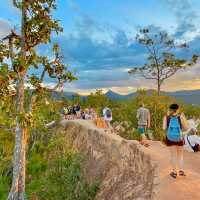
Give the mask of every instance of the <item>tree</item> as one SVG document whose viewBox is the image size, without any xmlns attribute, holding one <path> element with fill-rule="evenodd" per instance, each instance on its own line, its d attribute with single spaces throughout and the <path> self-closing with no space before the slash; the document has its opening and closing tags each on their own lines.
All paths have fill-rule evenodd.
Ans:
<svg viewBox="0 0 200 200">
<path fill-rule="evenodd" d="M 148 58 L 147 59 L 148 63 L 143 65 L 144 66 L 135 67 L 129 71 L 130 74 L 134 74 L 138 73 L 144 77 L 146 79 L 151 80 L 155 80 L 157 83 L 157 90 L 158 94 L 160 94 L 162 83 L 163 85 L 164 81 L 168 79 L 174 75 L 180 70 L 192 65 L 196 63 L 198 57 L 197 55 L 193 55 L 191 61 L 189 61 L 186 59 L 182 58 L 178 58 L 176 55 L 176 50 L 183 48 L 187 48 L 187 44 L 179 44 L 166 33 L 161 31 L 157 33 L 153 33 L 148 29 L 142 29 L 138 35 L 137 33 L 136 39 L 139 43 L 140 44 L 146 48 L 148 54 Z"/>
<path fill-rule="evenodd" d="M 85 101 L 86 105 L 87 106 L 95 108 L 98 113 L 101 114 L 102 110 L 105 106 L 109 106 L 110 102 L 110 100 L 105 96 L 107 95 L 103 94 L 102 90 L 96 90 L 96 92 L 90 94 L 87 98 L 86 103 Z"/>
<path fill-rule="evenodd" d="M 13 30 L 4 40 L 8 39 L 9 40 L 8 44 L 2 41 L 0 43 L 0 83 L 3 83 L 0 88 L 0 92 L 4 97 L 4 101 L 10 92 L 9 87 L 12 82 L 16 89 L 16 112 L 14 113 L 16 126 L 15 131 L 15 143 L 13 161 L 13 175 L 11 188 L 8 196 L 8 200 L 25 200 L 25 179 L 26 157 L 28 127 L 31 123 L 31 118 L 34 106 L 37 101 L 37 97 L 42 95 L 45 90 L 49 90 L 43 84 L 45 76 L 55 80 L 57 83 L 54 89 L 56 89 L 61 85 L 68 81 L 71 81 L 76 79 L 68 69 L 66 65 L 62 64 L 62 57 L 60 54 L 59 46 L 56 44 L 53 45 L 54 60 L 50 60 L 48 57 L 38 55 L 36 48 L 39 44 L 49 44 L 52 32 L 56 32 L 57 34 L 62 31 L 58 21 L 53 19 L 51 15 L 51 12 L 56 9 L 55 0 L 20 0 L 22 1 L 13 0 L 13 4 L 21 11 L 21 32 L 18 36 Z M 25 84 L 30 84 L 35 88 L 33 92 L 31 92 L 31 99 L 29 102 L 25 102 Z M 28 70 L 32 68 L 35 69 L 42 69 L 40 76 L 35 73 L 29 75 Z M 5 61 L 10 58 L 10 62 Z M 11 65 L 7 64 L 11 62 Z"/>
</svg>

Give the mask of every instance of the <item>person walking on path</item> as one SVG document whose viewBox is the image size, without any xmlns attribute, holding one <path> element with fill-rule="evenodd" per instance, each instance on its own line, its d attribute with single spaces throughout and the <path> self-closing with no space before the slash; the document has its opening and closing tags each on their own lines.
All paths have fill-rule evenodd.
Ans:
<svg viewBox="0 0 200 200">
<path fill-rule="evenodd" d="M 187 128 L 185 122 L 185 117 L 183 113 L 179 115 L 179 105 L 177 104 L 171 104 L 169 108 L 169 114 L 166 115 L 163 120 L 163 130 L 166 130 L 166 144 L 169 148 L 171 157 L 171 164 L 172 170 L 170 174 L 171 177 L 176 178 L 177 176 L 177 168 L 179 171 L 179 176 L 186 176 L 185 172 L 184 171 L 183 151 L 184 139 L 182 132 L 182 131 L 187 130 Z"/>
<path fill-rule="evenodd" d="M 142 104 L 141 102 L 140 107 L 137 111 L 137 117 L 136 115 L 138 122 L 138 130 L 141 136 L 141 144 L 147 146 L 149 145 L 147 141 L 147 139 L 145 135 L 147 128 L 150 128 L 150 120 L 151 122 L 150 115 L 150 111 L 146 108 L 145 107 L 143 103 Z"/>
</svg>

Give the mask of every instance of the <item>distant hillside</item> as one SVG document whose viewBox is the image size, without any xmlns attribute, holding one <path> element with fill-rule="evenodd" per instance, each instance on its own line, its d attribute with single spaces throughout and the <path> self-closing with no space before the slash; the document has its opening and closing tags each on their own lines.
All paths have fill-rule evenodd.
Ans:
<svg viewBox="0 0 200 200">
<path fill-rule="evenodd" d="M 182 91 L 172 92 L 168 92 L 167 95 L 174 97 L 179 100 L 181 100 L 185 102 L 185 103 L 194 104 L 200 105 L 200 90 L 192 90 L 190 91 Z"/>
<path fill-rule="evenodd" d="M 200 105 L 200 90 L 192 90 L 190 91 L 184 91 L 168 92 L 163 92 L 163 94 L 176 98 L 178 100 L 184 101 L 186 103 L 191 104 L 195 104 Z M 117 93 L 110 90 L 105 95 L 111 99 L 118 100 L 123 100 L 133 97 L 137 96 L 136 95 L 136 91 L 135 93 L 131 93 L 127 95 L 122 95 Z M 151 93 L 151 91 L 148 92 Z"/>
<path fill-rule="evenodd" d="M 192 90 L 188 91 L 184 91 L 168 92 L 163 92 L 163 94 L 170 96 L 189 104 L 193 104 L 200 105 L 200 90 Z M 118 93 L 114 92 L 111 90 L 104 94 L 109 98 L 113 100 L 124 100 L 128 99 L 132 97 L 134 97 L 138 94 L 136 92 L 125 95 L 122 95 Z M 83 99 L 87 98 L 87 96 L 82 96 L 77 93 L 71 92 L 65 92 L 64 91 L 63 96 L 68 98 L 71 99 L 75 98 L 75 97 L 79 96 Z M 60 99 L 62 95 L 61 94 L 57 92 L 53 92 L 53 97 L 57 99 Z M 150 94 L 152 91 L 147 92 Z"/>
<path fill-rule="evenodd" d="M 55 91 L 53 92 L 52 93 L 53 98 L 58 99 L 62 99 L 60 98 L 65 97 L 69 99 L 72 99 L 78 96 L 79 96 L 79 94 L 74 92 L 64 92 L 62 93 L 60 92 Z"/>
<path fill-rule="evenodd" d="M 115 100 L 125 100 L 132 97 L 136 96 L 136 93 L 131 93 L 127 95 L 122 95 L 112 91 L 113 90 L 109 90 L 105 95 L 109 98 Z"/>
</svg>

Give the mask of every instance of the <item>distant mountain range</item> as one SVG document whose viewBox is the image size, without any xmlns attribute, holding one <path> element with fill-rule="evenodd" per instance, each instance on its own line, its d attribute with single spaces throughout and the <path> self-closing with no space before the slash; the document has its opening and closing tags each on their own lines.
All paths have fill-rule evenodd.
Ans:
<svg viewBox="0 0 200 200">
<path fill-rule="evenodd" d="M 194 104 L 199 104 L 200 106 L 200 90 L 190 90 L 188 91 L 184 91 L 168 92 L 163 92 L 163 94 L 176 98 L 178 100 L 184 101 L 185 103 Z M 134 97 L 138 94 L 135 92 L 136 93 L 131 93 L 127 95 L 121 95 L 114 92 L 110 90 L 106 93 L 106 96 L 112 99 L 117 99 L 121 100 L 131 98 L 129 97 Z M 149 91 L 150 94 L 153 91 Z"/>
<path fill-rule="evenodd" d="M 175 98 L 178 100 L 181 100 L 185 102 L 186 103 L 200 105 L 200 90 L 192 90 L 188 91 L 184 91 L 170 92 L 166 93 L 166 94 Z"/>
<path fill-rule="evenodd" d="M 163 92 L 163 94 L 176 98 L 178 100 L 184 101 L 185 103 L 192 104 L 200 105 L 200 90 L 191 90 L 187 91 L 187 90 L 185 91 L 167 92 Z M 114 92 L 111 90 L 104 94 L 109 98 L 113 100 L 125 100 L 136 96 L 138 94 L 135 92 L 125 95 L 122 95 L 118 93 Z M 87 98 L 87 96 L 82 96 L 76 93 L 70 92 L 64 92 L 64 94 L 63 95 L 68 98 L 71 99 L 76 98 L 74 97 L 79 96 L 82 98 Z M 60 94 L 56 92 L 54 92 L 53 95 L 53 97 L 58 98 L 60 98 Z M 153 92 L 150 89 L 149 93 Z"/>
<path fill-rule="evenodd" d="M 169 92 L 163 92 L 164 95 L 170 96 L 189 104 L 193 104 L 200 105 L 200 90 L 191 90 L 187 91 L 183 91 Z M 129 95 L 122 95 L 114 92 L 110 90 L 106 93 L 106 96 L 112 99 L 117 100 L 121 100 L 128 99 L 132 97 L 134 97 L 138 94 L 136 92 L 128 94 Z M 150 94 L 153 91 L 149 91 Z"/>
</svg>

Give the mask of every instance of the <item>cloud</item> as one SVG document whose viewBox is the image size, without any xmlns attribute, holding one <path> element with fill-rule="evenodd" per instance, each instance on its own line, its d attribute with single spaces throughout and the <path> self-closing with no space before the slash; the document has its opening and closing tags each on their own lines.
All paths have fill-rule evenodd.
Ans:
<svg viewBox="0 0 200 200">
<path fill-rule="evenodd" d="M 70 89 L 74 88 L 76 90 L 88 90 L 86 91 L 93 90 L 99 88 L 117 88 L 120 92 L 119 88 L 130 88 L 126 91 L 137 88 L 145 88 L 149 89 L 153 88 L 156 89 L 156 84 L 152 81 L 146 80 L 138 76 L 129 76 L 127 72 L 131 67 L 143 65 L 147 57 L 145 49 L 134 40 L 134 38 L 129 38 L 124 30 L 115 30 L 115 34 L 113 35 L 112 42 L 105 40 L 101 40 L 95 39 L 89 36 L 84 34 L 64 36 L 53 39 L 61 45 L 62 52 L 65 57 L 65 62 L 70 64 L 71 67 L 77 69 L 77 73 L 79 80 L 75 82 L 70 84 Z M 181 86 L 181 81 L 186 80 L 187 75 L 189 72 L 183 76 L 182 74 L 174 77 L 179 77 L 166 82 L 164 86 L 164 90 L 174 90 L 177 88 L 177 84 Z M 195 40 L 190 42 L 189 46 L 191 46 L 189 52 L 178 52 L 182 56 L 189 57 L 192 53 L 199 52 L 198 44 L 200 44 L 200 37 L 196 37 Z M 199 74 L 199 70 L 195 71 L 194 72 L 192 68 L 191 73 L 188 77 L 188 81 L 193 79 L 195 74 Z M 148 28 L 155 32 L 161 31 L 161 28 L 153 25 L 150 25 Z M 123 90 L 125 94 L 125 89 L 123 89 Z"/>
<path fill-rule="evenodd" d="M 166 2 L 170 9 L 171 10 L 173 11 L 176 17 L 177 21 L 177 25 L 174 36 L 178 38 L 181 38 L 187 35 L 196 31 L 197 31 L 197 26 L 195 22 L 195 21 L 199 19 L 199 15 L 196 13 L 192 3 L 190 0 L 175 0 L 177 1 L 171 0 L 162 0 Z"/>
<path fill-rule="evenodd" d="M 145 88 L 149 89 L 156 88 L 155 82 L 153 81 L 146 80 L 138 76 L 131 76 L 126 72 L 132 67 L 139 66 L 145 63 L 147 57 L 145 49 L 135 41 L 134 35 L 130 36 L 127 31 L 109 24 L 103 24 L 95 20 L 95 18 L 82 11 L 78 5 L 73 0 L 68 1 L 71 8 L 76 13 L 74 20 L 76 27 L 76 32 L 58 37 L 52 40 L 59 43 L 66 63 L 70 65 L 70 68 L 76 69 L 79 80 L 66 85 L 66 89 L 79 91 L 83 94 L 83 91 L 94 91 L 95 89 L 102 88 L 105 90 L 112 89 L 116 91 L 124 93 L 134 91 L 138 88 Z M 186 35 L 196 28 L 196 24 L 190 19 L 198 17 L 194 12 L 193 14 L 191 4 L 186 0 L 181 1 L 163 0 L 168 2 L 168 6 L 172 9 L 176 16 L 178 24 L 175 36 L 180 38 Z M 198 75 L 200 74 L 199 67 L 197 67 L 185 72 L 180 73 L 170 79 L 163 85 L 163 89 L 168 90 L 177 90 L 177 88 L 190 88 L 186 84 L 191 84 L 193 80 L 198 80 Z M 199 47 L 200 41 L 200 37 L 194 37 L 189 44 L 190 48 L 187 53 L 179 52 L 181 56 L 189 57 L 193 53 L 200 53 Z M 155 25 L 150 25 L 149 28 L 154 32 L 161 31 L 161 28 Z M 41 47 L 40 51 L 45 52 L 51 56 L 50 48 Z M 194 82 L 193 86 L 197 87 L 198 81 Z M 179 12 L 180 9 L 183 12 Z"/>
<path fill-rule="evenodd" d="M 0 39 L 1 39 L 7 35 L 9 34 L 7 33 L 9 33 L 11 29 L 11 25 L 10 24 L 7 20 L 1 19 L 0 20 Z"/>
<path fill-rule="evenodd" d="M 176 74 L 176 76 L 174 76 L 167 80 L 165 84 L 164 82 L 163 89 L 167 91 L 180 90 L 187 90 L 200 89 L 200 63 L 197 63 L 196 65 L 183 71 Z"/>
<path fill-rule="evenodd" d="M 103 30 L 100 24 L 91 17 L 86 13 L 82 11 L 80 7 L 72 0 L 68 0 L 68 4 L 69 6 L 73 11 L 76 15 L 74 19 L 74 22 L 76 27 L 76 31 L 81 35 L 91 36 L 92 35 L 96 33 L 94 32 L 98 32 Z"/>
<path fill-rule="evenodd" d="M 127 37 L 126 33 L 122 30 L 117 30 L 113 36 L 113 40 L 112 42 L 105 40 L 100 41 L 91 37 L 84 35 L 77 35 L 79 36 L 72 35 L 59 37 L 54 39 L 54 41 L 60 43 L 61 47 L 66 62 L 76 66 L 75 67 L 80 71 L 84 70 L 101 69 L 108 69 L 119 68 L 125 67 L 125 68 L 133 66 L 142 64 L 144 63 L 145 51 L 142 46 L 141 46 L 131 39 Z"/>
</svg>

